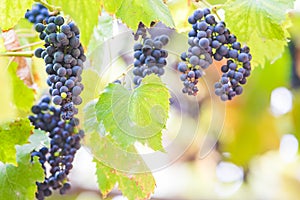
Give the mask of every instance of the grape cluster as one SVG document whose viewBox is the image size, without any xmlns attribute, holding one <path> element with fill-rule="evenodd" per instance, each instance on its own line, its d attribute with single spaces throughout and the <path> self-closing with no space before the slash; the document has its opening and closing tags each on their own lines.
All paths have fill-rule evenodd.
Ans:
<svg viewBox="0 0 300 200">
<path fill-rule="evenodd" d="M 38 190 L 36 194 L 36 198 L 40 200 L 45 199 L 43 198 L 52 195 L 52 190 L 59 189 L 60 194 L 65 194 L 68 189 L 70 189 L 70 184 L 67 179 L 67 176 L 73 167 L 72 162 L 77 151 L 81 146 L 80 141 L 84 134 L 82 130 L 80 130 L 77 132 L 75 127 L 79 124 L 79 120 L 76 118 L 67 121 L 61 120 L 61 113 L 60 109 L 50 105 L 51 101 L 50 97 L 46 96 L 41 99 L 40 103 L 32 107 L 32 112 L 34 115 L 29 116 L 30 122 L 34 125 L 36 129 L 40 129 L 48 132 L 51 139 L 50 145 L 50 149 L 43 147 L 38 151 L 31 152 L 31 156 L 37 156 L 45 172 L 46 177 L 43 182 L 36 182 Z M 46 169 L 46 164 L 51 165 L 50 171 L 50 175 L 47 176 Z"/>
<path fill-rule="evenodd" d="M 252 57 L 248 46 L 242 46 L 237 40 L 236 36 L 229 31 L 224 21 L 217 22 L 214 15 L 212 15 L 209 8 L 196 10 L 187 20 L 191 24 L 193 29 L 188 34 L 189 38 L 188 41 L 189 47 L 188 52 L 182 53 L 181 58 L 182 62 L 178 63 L 178 70 L 183 73 L 180 78 L 183 82 L 184 86 L 182 92 L 191 95 L 197 95 L 198 89 L 196 85 L 198 83 L 198 79 L 203 76 L 203 70 L 209 67 L 213 60 L 220 61 L 224 58 L 227 58 L 227 63 L 220 68 L 223 73 L 221 80 L 215 84 L 215 94 L 219 96 L 223 101 L 230 100 L 235 96 L 241 94 L 243 90 L 242 85 L 246 83 L 246 77 L 250 76 L 251 68 L 251 62 Z"/>
<path fill-rule="evenodd" d="M 142 38 L 146 38 L 147 36 L 147 30 L 145 26 L 141 21 L 138 26 L 138 28 L 136 32 L 135 34 L 134 32 L 134 40 L 138 40 L 141 35 Z"/>
<path fill-rule="evenodd" d="M 49 74 L 47 82 L 50 87 L 49 93 L 52 97 L 53 104 L 61 106 L 61 117 L 66 120 L 71 119 L 79 111 L 74 106 L 82 103 L 81 97 L 79 96 L 84 88 L 83 84 L 81 82 L 82 78 L 81 75 L 83 68 L 83 63 L 86 59 L 83 48 L 79 39 L 79 28 L 72 22 L 64 25 L 64 18 L 60 16 L 52 16 L 47 19 L 47 24 L 37 23 L 35 26 L 36 31 L 40 33 L 39 37 L 45 41 L 45 49 L 41 48 L 36 49 L 35 56 L 39 58 L 43 58 L 46 64 L 46 72 Z"/>
<path fill-rule="evenodd" d="M 25 18 L 29 20 L 30 22 L 35 24 L 44 22 L 43 21 L 43 20 L 47 20 L 49 16 L 49 12 L 48 9 L 41 4 L 38 3 L 33 5 L 31 10 L 27 10 L 27 12 L 25 14 Z"/>
<path fill-rule="evenodd" d="M 141 82 L 144 77 L 153 73 L 158 75 L 159 76 L 163 75 L 165 71 L 163 67 L 166 66 L 167 62 L 166 59 L 169 53 L 165 50 L 161 48 L 169 42 L 169 37 L 166 35 L 160 35 L 162 36 L 158 36 L 153 39 L 147 37 L 143 39 L 142 43 L 136 43 L 134 46 L 134 59 L 135 57 L 134 63 L 133 74 L 135 75 L 133 79 L 134 84 L 138 86 Z"/>
<path fill-rule="evenodd" d="M 60 193 L 64 194 L 70 187 L 67 176 L 72 168 L 72 162 L 76 152 L 80 147 L 80 141 L 85 132 L 76 128 L 79 124 L 79 119 L 73 116 L 79 112 L 75 106 L 82 103 L 81 97 L 79 96 L 84 88 L 81 82 L 82 78 L 81 75 L 83 68 L 83 63 L 86 59 L 83 48 L 79 39 L 79 28 L 72 22 L 65 24 L 65 19 L 61 16 L 51 16 L 47 19 L 43 20 L 43 23 L 35 23 L 35 29 L 39 34 L 40 39 L 45 41 L 44 48 L 39 48 L 35 50 L 35 56 L 39 58 L 43 58 L 46 66 L 45 70 L 48 75 L 47 83 L 50 87 L 49 92 L 51 97 L 48 96 L 41 99 L 40 103 L 32 107 L 32 113 L 35 115 L 29 116 L 30 122 L 34 125 L 36 129 L 41 129 L 48 133 L 51 140 L 49 149 L 44 147 L 37 151 L 32 152 L 32 157 L 37 155 L 45 171 L 46 179 L 42 182 L 37 182 L 38 191 L 35 198 L 41 200 L 45 197 L 50 196 L 53 190 L 59 189 Z M 47 166 L 50 166 L 50 174 L 46 173 Z"/>
</svg>

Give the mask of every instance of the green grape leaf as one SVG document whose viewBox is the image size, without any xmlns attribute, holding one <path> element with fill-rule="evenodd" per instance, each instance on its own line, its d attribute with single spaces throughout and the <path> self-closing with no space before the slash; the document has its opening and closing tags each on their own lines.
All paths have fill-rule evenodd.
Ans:
<svg viewBox="0 0 300 200">
<path fill-rule="evenodd" d="M 130 146 L 127 151 L 125 151 L 117 145 L 108 137 L 104 137 L 105 133 L 105 130 L 102 124 L 97 121 L 96 108 L 97 100 L 93 100 L 87 104 L 84 110 L 84 126 L 86 134 L 85 139 L 85 145 L 89 148 L 93 155 L 97 170 L 96 172 L 99 187 L 103 195 L 106 196 L 113 188 L 119 182 L 119 188 L 128 199 L 143 199 L 148 198 L 151 193 L 153 193 L 155 186 L 155 181 L 149 169 L 141 157 L 136 151 L 133 146 Z M 131 174 L 134 172 L 139 174 Z"/>
<path fill-rule="evenodd" d="M 3 124 L 0 127 L 0 161 L 4 163 L 11 163 L 16 164 L 16 152 L 15 145 L 21 145 L 27 143 L 27 140 L 31 133 L 33 129 L 28 119 L 21 119 L 16 121 Z"/>
<path fill-rule="evenodd" d="M 165 128 L 167 117 L 168 119 L 169 103 L 170 94 L 168 90 L 158 77 L 154 75 L 151 75 L 144 78 L 140 86 L 132 91 L 129 91 L 119 84 L 109 84 L 100 96 L 97 104 L 96 105 L 97 118 L 99 122 L 102 122 L 109 137 L 113 139 L 121 146 L 125 149 L 136 141 L 146 144 L 154 150 L 161 150 L 156 148 L 162 145 L 156 145 L 156 141 L 161 141 L 162 129 Z"/>
<path fill-rule="evenodd" d="M 7 0 L 0 0 L 0 26 L 2 30 L 7 30 L 15 26 L 22 17 L 23 19 L 27 9 L 31 9 L 31 8 L 33 1 L 31 0 L 13 0 L 15 1 Z"/>
<path fill-rule="evenodd" d="M 68 0 L 49 0 L 49 3 L 56 5 L 61 7 L 65 15 L 70 15 L 72 19 L 73 19 L 80 29 L 80 39 L 83 45 L 83 46 L 87 46 L 89 42 L 93 32 L 95 26 L 97 25 L 98 21 L 98 16 L 101 11 L 100 1 L 98 0 L 91 0 L 87 1 L 85 0 L 81 0 L 76 2 Z"/>
<path fill-rule="evenodd" d="M 286 14 L 287 10 L 293 8 L 293 1 L 287 0 L 278 0 L 274 1 L 270 0 L 262 1 L 230 0 L 223 7 L 225 11 L 226 23 L 232 33 L 235 34 L 240 42 L 248 44 L 251 49 L 251 53 L 253 57 L 253 66 L 264 66 L 265 60 L 266 59 L 273 61 L 281 56 L 287 43 L 288 34 L 286 24 Z"/>
<path fill-rule="evenodd" d="M 174 27 L 174 23 L 170 12 L 168 8 L 162 1 L 163 0 L 123 0 L 123 1 L 119 9 L 117 10 L 116 15 L 119 18 L 130 28 L 134 30 L 136 30 L 140 21 L 144 23 L 148 27 L 152 21 L 160 21 L 164 23 L 166 25 L 170 27 Z"/>
<path fill-rule="evenodd" d="M 120 7 L 123 0 L 111 0 L 107 1 L 107 0 L 103 2 L 103 6 L 105 10 L 109 13 L 115 13 L 119 8 Z"/>
<path fill-rule="evenodd" d="M 41 166 L 39 162 L 37 157 L 35 157 L 32 162 L 30 154 L 37 146 L 37 144 L 26 144 L 22 146 L 16 146 L 17 167 L 11 164 L 0 164 L 0 199 L 35 199 L 36 181 L 44 181 L 44 171 Z M 31 142 L 36 140 L 35 136 L 31 136 Z"/>
<path fill-rule="evenodd" d="M 96 173 L 99 187 L 103 195 L 106 196 L 108 192 L 112 190 L 115 184 L 119 183 L 118 184 L 119 189 L 122 191 L 123 195 L 127 197 L 129 200 L 144 199 L 149 199 L 155 188 L 155 182 L 154 178 L 151 173 L 131 174 L 127 174 L 118 170 L 109 167 L 105 165 L 98 161 L 94 160 L 97 169 Z"/>
<path fill-rule="evenodd" d="M 18 65 L 16 62 L 12 62 L 10 65 L 8 70 L 12 80 L 13 92 L 13 101 L 18 110 L 26 113 L 30 112 L 31 106 L 33 105 L 34 101 L 34 90 L 30 88 L 26 85 L 24 83 L 17 75 L 17 69 Z"/>
</svg>

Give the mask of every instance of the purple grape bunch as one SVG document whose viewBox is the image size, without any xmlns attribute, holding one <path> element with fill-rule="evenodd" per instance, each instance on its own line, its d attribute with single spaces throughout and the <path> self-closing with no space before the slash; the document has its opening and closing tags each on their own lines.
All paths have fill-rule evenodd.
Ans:
<svg viewBox="0 0 300 200">
<path fill-rule="evenodd" d="M 80 142 L 84 134 L 83 130 L 78 129 L 79 119 L 74 116 L 79 112 L 75 105 L 80 105 L 82 102 L 80 95 L 84 88 L 83 84 L 81 83 L 82 77 L 83 64 L 86 59 L 83 48 L 79 39 L 79 30 L 74 22 L 66 23 L 62 16 L 51 16 L 42 23 L 35 24 L 35 29 L 39 34 L 40 39 L 45 41 L 44 48 L 37 48 L 34 53 L 36 57 L 43 59 L 46 65 L 45 70 L 48 75 L 47 82 L 50 88 L 49 91 L 50 96 L 43 97 L 40 102 L 32 107 L 32 111 L 33 115 L 29 116 L 29 119 L 36 129 L 40 129 L 46 132 L 50 139 L 50 148 L 44 147 L 37 151 L 32 152 L 31 156 L 37 156 L 45 171 L 46 179 L 42 182 L 37 182 L 37 187 L 36 198 L 39 200 L 51 195 L 53 190 L 59 189 L 60 194 L 64 194 L 72 187 L 68 181 L 68 175 L 73 167 L 72 163 L 76 152 L 81 146 Z M 48 171 L 51 173 L 46 173 Z"/>
<path fill-rule="evenodd" d="M 165 67 L 167 63 L 166 57 L 167 59 L 168 55 L 168 51 L 164 49 L 163 50 L 163 46 L 167 45 L 169 41 L 169 37 L 166 35 L 161 35 L 152 39 L 148 37 L 143 38 L 142 42 L 134 44 L 134 61 L 133 66 L 134 64 L 133 72 L 134 76 L 133 80 L 134 84 L 138 86 L 141 82 L 144 77 L 151 74 L 155 74 L 159 76 L 162 76 L 165 72 L 164 66 Z"/>
<path fill-rule="evenodd" d="M 29 116 L 29 119 L 36 129 L 39 129 L 47 132 L 50 139 L 50 148 L 43 147 L 38 151 L 33 151 L 31 154 L 32 157 L 37 156 L 44 170 L 46 178 L 43 182 L 37 182 L 37 187 L 36 198 L 39 200 L 51 195 L 53 190 L 59 189 L 60 194 L 65 194 L 67 190 L 71 187 L 67 177 L 73 167 L 72 162 L 77 151 L 81 146 L 80 141 L 84 134 L 82 130 L 77 131 L 76 127 L 79 123 L 79 118 L 73 118 L 70 120 L 66 121 L 61 118 L 61 109 L 50 105 L 51 101 L 51 97 L 44 96 L 38 104 L 33 106 L 31 110 L 32 110 L 33 115 Z M 47 166 L 51 166 L 49 170 L 50 174 L 46 174 Z"/>
<path fill-rule="evenodd" d="M 80 95 L 84 88 L 83 84 L 81 82 L 82 78 L 81 75 L 83 68 L 83 62 L 85 62 L 86 58 L 84 51 L 79 39 L 79 30 L 75 23 L 71 22 L 67 24 L 64 24 L 64 18 L 60 16 L 50 16 L 46 25 L 39 23 L 35 25 L 36 31 L 40 33 L 39 37 L 45 41 L 45 48 L 40 48 L 36 49 L 35 54 L 36 57 L 44 59 L 46 66 L 46 71 L 49 76 L 48 77 L 47 82 L 50 87 L 49 92 L 52 97 L 52 100 L 55 105 L 60 105 L 62 118 L 66 120 L 71 119 L 78 111 L 75 105 L 80 105 L 82 102 Z"/>
<path fill-rule="evenodd" d="M 48 9 L 41 4 L 39 3 L 33 5 L 31 10 L 27 10 L 27 12 L 25 14 L 25 18 L 32 23 L 37 24 L 37 23 L 41 23 L 44 21 L 42 20 L 47 20 L 50 14 L 49 13 Z"/>
<path fill-rule="evenodd" d="M 199 78 L 204 75 L 203 70 L 207 69 L 213 62 L 213 60 L 220 61 L 223 59 L 227 59 L 226 64 L 221 67 L 222 75 L 221 79 L 215 84 L 215 94 L 219 96 L 224 101 L 230 100 L 237 95 L 242 94 L 243 90 L 242 85 L 247 82 L 246 78 L 251 75 L 251 64 L 250 62 L 252 58 L 249 47 L 238 42 L 236 36 L 230 32 L 224 21 L 217 22 L 215 17 L 208 8 L 196 10 L 188 19 L 188 22 L 192 25 L 192 29 L 188 34 L 188 41 L 189 47 L 188 52 L 181 53 L 181 60 L 183 61 L 178 64 L 178 70 L 182 73 L 180 78 L 183 82 L 184 87 L 181 92 L 196 96 L 198 91 L 197 85 Z"/>
</svg>

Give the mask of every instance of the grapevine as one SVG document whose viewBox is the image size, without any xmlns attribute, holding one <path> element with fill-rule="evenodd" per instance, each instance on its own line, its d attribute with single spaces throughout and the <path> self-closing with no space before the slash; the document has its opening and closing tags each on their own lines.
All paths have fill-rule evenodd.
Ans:
<svg viewBox="0 0 300 200">
<path fill-rule="evenodd" d="M 178 63 L 178 69 L 182 74 L 180 78 L 184 85 L 182 92 L 191 95 L 197 95 L 198 89 L 197 87 L 198 79 L 204 75 L 203 70 L 207 68 L 212 64 L 213 60 L 220 61 L 224 58 L 227 58 L 227 63 L 220 68 L 223 74 L 219 82 L 215 83 L 215 94 L 220 97 L 222 101 L 231 100 L 234 96 L 242 94 L 243 90 L 242 85 L 247 82 L 246 78 L 250 75 L 251 69 L 251 62 L 252 57 L 250 53 L 250 48 L 246 45 L 242 47 L 241 43 L 238 42 L 236 36 L 230 33 L 230 30 L 226 26 L 225 22 L 221 21 L 218 23 L 215 17 L 208 8 L 202 9 L 204 10 L 198 9 L 188 18 L 188 22 L 192 25 L 192 29 L 188 34 L 189 38 L 188 41 L 189 47 L 188 52 L 181 53 L 181 59 L 183 62 Z"/>
</svg>

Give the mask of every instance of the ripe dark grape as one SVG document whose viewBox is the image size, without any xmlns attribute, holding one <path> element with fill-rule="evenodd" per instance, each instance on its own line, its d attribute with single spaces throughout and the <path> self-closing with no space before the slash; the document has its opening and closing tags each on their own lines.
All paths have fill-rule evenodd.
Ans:
<svg viewBox="0 0 300 200">
<path fill-rule="evenodd" d="M 208 8 L 201 10 L 197 10 L 188 18 L 188 22 L 192 24 L 192 28 L 188 35 L 188 43 L 190 47 L 187 52 L 183 52 L 181 55 L 181 61 L 178 65 L 178 69 L 182 74 L 180 78 L 184 86 L 182 92 L 191 95 L 197 95 L 198 90 L 197 87 L 198 80 L 203 74 L 202 70 L 198 68 L 207 69 L 212 63 L 212 58 L 217 61 L 227 59 L 227 63 L 220 68 L 223 74 L 221 80 L 215 86 L 215 94 L 219 96 L 223 101 L 230 100 L 235 96 L 241 94 L 243 90 L 241 85 L 246 83 L 246 77 L 250 76 L 251 64 L 250 62 L 252 58 L 249 46 L 241 46 L 235 35 L 230 33 L 230 31 L 226 26 L 224 21 L 217 22 L 215 17 Z"/>
<path fill-rule="evenodd" d="M 201 38 L 199 41 L 199 46 L 203 48 L 207 48 L 209 45 L 209 40 L 206 38 Z"/>
<path fill-rule="evenodd" d="M 199 58 L 196 56 L 191 56 L 189 60 L 189 63 L 195 66 L 196 64 L 197 66 L 199 62 Z"/>
<path fill-rule="evenodd" d="M 178 64 L 178 70 L 181 72 L 185 73 L 187 70 L 187 65 L 183 62 L 182 62 Z"/>
<path fill-rule="evenodd" d="M 241 62 L 245 63 L 245 62 L 249 61 L 248 54 L 246 53 L 240 53 L 238 56 L 238 60 Z"/>
</svg>

